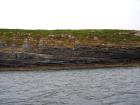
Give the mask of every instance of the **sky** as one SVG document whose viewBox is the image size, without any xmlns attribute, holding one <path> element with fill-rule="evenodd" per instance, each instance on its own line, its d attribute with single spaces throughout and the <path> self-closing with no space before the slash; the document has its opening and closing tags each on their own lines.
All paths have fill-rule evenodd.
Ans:
<svg viewBox="0 0 140 105">
<path fill-rule="evenodd" d="M 0 28 L 25 29 L 135 29 L 140 30 L 140 0 L 0 0 Z"/>
</svg>

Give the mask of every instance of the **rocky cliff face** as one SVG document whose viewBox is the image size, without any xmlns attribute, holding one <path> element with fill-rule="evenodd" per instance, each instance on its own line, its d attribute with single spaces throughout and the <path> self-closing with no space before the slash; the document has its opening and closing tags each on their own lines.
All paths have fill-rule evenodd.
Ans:
<svg viewBox="0 0 140 105">
<path fill-rule="evenodd" d="M 129 48 L 123 48 L 105 47 L 92 47 L 82 46 L 78 46 L 74 48 L 59 48 L 49 47 L 40 49 L 39 53 L 29 53 L 25 52 L 21 53 L 12 53 L 0 52 L 0 66 L 3 67 L 15 67 L 24 66 L 41 65 L 46 65 L 59 64 L 63 65 L 68 64 L 110 64 L 135 62 L 136 61 L 140 61 L 140 49 L 139 47 Z"/>
</svg>

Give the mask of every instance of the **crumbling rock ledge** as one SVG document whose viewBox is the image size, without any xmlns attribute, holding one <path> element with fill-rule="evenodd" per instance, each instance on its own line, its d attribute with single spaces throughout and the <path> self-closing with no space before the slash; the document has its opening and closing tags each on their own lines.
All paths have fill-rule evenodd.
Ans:
<svg viewBox="0 0 140 105">
<path fill-rule="evenodd" d="M 82 46 L 74 49 L 70 48 L 56 48 L 50 47 L 42 49 L 40 49 L 39 53 L 27 53 L 29 52 L 12 53 L 0 52 L 0 67 L 18 67 L 37 66 L 47 66 L 52 65 L 50 66 L 61 65 L 78 65 L 83 64 L 88 66 L 89 64 L 92 65 L 102 64 L 105 65 L 109 64 L 128 63 L 140 62 L 140 47 L 127 48 L 123 48 L 105 47 L 90 47 Z"/>
</svg>

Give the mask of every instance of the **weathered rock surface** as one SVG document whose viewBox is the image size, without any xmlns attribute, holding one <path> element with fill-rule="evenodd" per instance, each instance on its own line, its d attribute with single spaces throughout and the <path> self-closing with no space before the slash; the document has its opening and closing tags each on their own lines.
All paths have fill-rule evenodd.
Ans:
<svg viewBox="0 0 140 105">
<path fill-rule="evenodd" d="M 4 42 L 0 41 L 0 48 L 4 48 L 6 46 Z"/>
<path fill-rule="evenodd" d="M 131 62 L 140 61 L 140 49 L 139 47 L 131 48 L 125 48 L 101 47 L 96 47 L 92 48 L 84 46 L 83 46 L 72 49 L 70 48 L 55 48 L 49 47 L 51 48 L 45 48 L 40 50 L 40 54 L 34 53 L 17 53 L 11 54 L 13 53 L 8 53 L 0 52 L 0 66 L 3 67 L 14 67 L 25 66 L 40 65 L 59 64 L 108 64 L 123 63 L 127 63 Z"/>
</svg>

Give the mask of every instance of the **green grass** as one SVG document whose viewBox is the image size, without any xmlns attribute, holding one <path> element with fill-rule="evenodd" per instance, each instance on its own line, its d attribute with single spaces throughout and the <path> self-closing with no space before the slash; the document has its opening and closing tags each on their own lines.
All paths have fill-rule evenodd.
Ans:
<svg viewBox="0 0 140 105">
<path fill-rule="evenodd" d="M 124 43 L 122 44 L 135 43 L 140 44 L 140 38 L 139 36 L 135 36 L 133 32 L 135 31 L 133 30 L 116 30 L 106 29 L 102 30 L 92 29 L 74 30 L 32 30 L 14 29 L 0 29 L 0 41 L 7 42 L 5 43 L 11 44 L 13 41 L 14 36 L 19 38 L 22 40 L 16 41 L 16 43 L 21 44 L 23 43 L 23 39 L 29 35 L 27 34 L 30 34 L 32 38 L 38 40 L 42 37 L 47 37 L 49 35 L 53 35 L 57 36 L 64 35 L 71 35 L 77 37 L 75 38 L 81 42 L 81 43 L 88 44 L 88 43 L 93 44 L 96 42 L 104 43 L 119 44 L 117 45 Z M 94 36 L 98 37 L 99 40 L 97 41 L 92 41 L 92 39 Z M 64 43 L 68 41 L 64 40 Z"/>
</svg>

